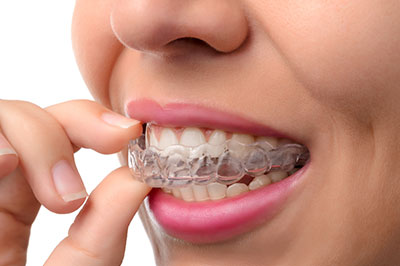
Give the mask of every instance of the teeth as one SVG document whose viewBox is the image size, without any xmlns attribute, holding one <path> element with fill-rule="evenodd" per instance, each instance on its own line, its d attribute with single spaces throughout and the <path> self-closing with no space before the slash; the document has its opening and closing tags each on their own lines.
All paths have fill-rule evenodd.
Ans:
<svg viewBox="0 0 400 266">
<path fill-rule="evenodd" d="M 216 200 L 221 199 L 226 197 L 226 194 L 227 186 L 223 184 L 217 183 L 211 183 L 207 185 L 207 189 L 211 200 Z"/>
<path fill-rule="evenodd" d="M 209 199 L 209 198 L 206 186 L 204 186 L 194 185 L 193 187 L 192 185 L 194 197 L 196 201 L 204 201 Z"/>
<path fill-rule="evenodd" d="M 268 185 L 272 182 L 270 178 L 266 175 L 262 175 L 254 178 L 253 180 L 249 185 L 249 189 L 251 190 L 255 190 L 261 187 Z"/>
<path fill-rule="evenodd" d="M 202 144 L 206 143 L 206 141 L 204 135 L 200 129 L 196 128 L 186 128 L 183 132 L 180 139 L 180 144 L 185 146 L 194 147 L 198 146 Z"/>
<path fill-rule="evenodd" d="M 173 188 L 172 191 L 173 196 L 177 198 L 182 198 L 181 193 L 179 188 Z"/>
<path fill-rule="evenodd" d="M 236 183 L 231 185 L 230 185 L 227 190 L 226 195 L 227 193 L 227 197 L 233 197 L 239 195 L 248 191 L 249 191 L 249 187 L 245 184 L 241 183 Z"/>
<path fill-rule="evenodd" d="M 149 130 L 149 139 L 146 138 L 146 146 L 148 147 L 152 145 L 152 146 L 159 147 L 159 144 L 157 139 L 155 135 L 155 133 L 152 129 L 150 132 Z"/>
<path fill-rule="evenodd" d="M 224 149 L 223 144 L 225 143 L 226 139 L 226 133 L 223 131 L 219 130 L 215 130 L 211 135 L 208 141 L 209 144 L 212 144 L 208 147 L 208 151 L 211 157 L 217 157 L 223 153 Z"/>
<path fill-rule="evenodd" d="M 184 129 L 179 140 L 177 130 L 173 128 L 162 128 L 160 134 L 160 138 L 156 139 L 155 130 L 150 130 L 146 144 L 157 147 L 161 151 L 161 155 L 178 155 L 188 158 L 199 158 L 202 154 L 207 154 L 213 157 L 219 157 L 224 151 L 227 140 L 227 133 L 220 130 L 214 130 L 208 139 L 208 145 L 201 145 L 207 143 L 206 138 L 202 130 L 198 128 L 190 127 Z M 228 186 L 224 184 L 214 182 L 207 185 L 194 185 L 178 188 L 163 188 L 164 192 L 172 194 L 175 197 L 189 202 L 196 201 L 217 200 L 229 197 L 233 197 L 249 191 L 255 190 L 273 183 L 278 182 L 287 177 L 288 173 L 281 171 L 273 171 L 265 175 L 261 175 L 254 178 L 249 185 L 241 183 L 235 183 Z M 246 153 L 246 144 L 253 144 L 255 141 L 263 143 L 267 142 L 266 148 L 276 148 L 278 146 L 294 142 L 287 139 L 261 136 L 255 137 L 250 135 L 244 134 L 233 133 L 231 138 L 235 141 L 229 143 L 227 148 L 234 153 L 240 156 Z M 195 147 L 190 149 L 186 147 Z"/>
<path fill-rule="evenodd" d="M 212 157 L 219 157 L 224 151 L 224 145 L 227 139 L 227 133 L 221 130 L 214 130 L 208 140 L 208 145 L 201 145 L 207 143 L 203 131 L 198 128 L 192 127 L 185 128 L 178 141 L 176 130 L 172 128 L 162 128 L 159 141 L 156 137 L 155 130 L 150 130 L 149 137 L 146 144 L 154 146 L 161 150 L 162 155 L 166 156 L 176 152 L 177 147 L 168 147 L 178 144 L 180 144 L 184 147 L 198 147 L 191 150 L 191 153 L 187 155 L 191 158 L 197 158 L 204 154 L 208 154 Z M 293 143 L 289 140 L 283 138 L 279 139 L 272 137 L 260 136 L 256 137 L 246 134 L 233 133 L 231 137 L 234 141 L 229 148 L 232 148 L 232 152 L 239 156 L 245 152 L 246 148 L 244 145 L 237 144 L 237 142 L 244 144 L 253 144 L 255 141 L 264 143 L 267 142 L 272 148 L 289 143 Z M 179 151 L 182 155 L 185 151 Z"/>
<path fill-rule="evenodd" d="M 214 145 L 220 145 L 225 143 L 226 139 L 226 133 L 224 131 L 218 130 L 214 130 L 210 137 L 209 138 L 208 143 Z"/>
<path fill-rule="evenodd" d="M 268 142 L 271 146 L 272 148 L 276 148 L 278 146 L 278 142 L 277 138 L 271 137 L 262 136 L 258 136 L 257 138 L 256 136 L 256 141 L 259 142 Z"/>
<path fill-rule="evenodd" d="M 232 135 L 232 139 L 244 144 L 250 144 L 254 142 L 254 137 L 250 135 L 244 134 L 238 134 L 236 133 Z"/>
<path fill-rule="evenodd" d="M 234 133 L 236 134 L 232 134 L 232 140 L 233 140 L 237 141 L 232 143 L 231 144 L 229 148 L 235 156 L 239 157 L 244 154 L 246 150 L 246 146 L 238 144 L 237 142 L 244 144 L 252 144 L 254 141 L 254 137 L 250 135 L 242 134 L 238 134 Z"/>
<path fill-rule="evenodd" d="M 167 193 L 172 193 L 172 189 L 165 187 L 163 187 L 162 190 Z"/>
<path fill-rule="evenodd" d="M 180 192 L 183 200 L 188 201 L 188 202 L 193 201 L 195 200 L 193 190 L 191 186 L 187 186 L 189 187 L 180 188 Z"/>
<path fill-rule="evenodd" d="M 203 154 L 206 152 L 206 147 L 202 144 L 206 143 L 206 141 L 203 133 L 197 128 L 186 128 L 183 132 L 180 139 L 180 144 L 184 146 L 194 147 L 198 147 L 191 151 L 190 158 L 199 158 Z"/>
<path fill-rule="evenodd" d="M 173 130 L 169 128 L 164 128 L 162 131 L 159 143 L 158 144 L 156 147 L 162 150 L 169 146 L 178 144 L 179 143 L 177 138 Z"/>
<path fill-rule="evenodd" d="M 256 177 L 251 181 L 249 185 L 242 183 L 235 183 L 228 186 L 226 185 L 214 182 L 209 184 L 205 186 L 199 185 L 194 185 L 182 188 L 162 188 L 163 191 L 167 193 L 172 193 L 176 198 L 180 198 L 188 202 L 195 201 L 199 202 L 209 200 L 219 200 L 228 197 L 228 198 L 237 196 L 247 192 L 255 190 L 269 185 L 272 183 L 278 182 L 287 177 L 288 175 L 286 172 L 280 171 L 278 172 L 272 172 L 266 175 L 261 175 Z"/>
<path fill-rule="evenodd" d="M 267 175 L 271 180 L 273 183 L 278 182 L 287 177 L 289 175 L 285 172 L 279 171 L 275 172 L 271 172 Z"/>
</svg>

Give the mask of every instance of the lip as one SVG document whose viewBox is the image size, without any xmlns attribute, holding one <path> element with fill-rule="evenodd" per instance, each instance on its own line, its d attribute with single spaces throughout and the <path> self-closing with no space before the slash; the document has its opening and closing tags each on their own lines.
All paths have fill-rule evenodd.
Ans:
<svg viewBox="0 0 400 266">
<path fill-rule="evenodd" d="M 153 122 L 165 126 L 202 127 L 225 130 L 231 132 L 236 132 L 250 134 L 260 136 L 268 136 L 282 138 L 289 138 L 288 136 L 274 129 L 242 117 L 238 115 L 225 112 L 215 109 L 194 104 L 182 103 L 168 103 L 163 106 L 150 99 L 140 99 L 131 101 L 126 104 L 125 112 L 130 117 L 143 122 Z"/>
<path fill-rule="evenodd" d="M 264 224 L 271 220 L 282 210 L 290 195 L 294 193 L 300 182 L 298 182 L 305 174 L 309 166 L 309 163 L 294 174 L 279 182 L 271 184 L 265 187 L 231 198 L 227 198 L 216 201 L 194 202 L 186 202 L 164 192 L 160 189 L 153 189 L 149 195 L 148 200 L 148 207 L 151 211 L 152 215 L 158 223 L 164 229 L 167 234 L 191 243 L 213 243 L 228 240 L 247 232 L 251 231 L 262 224 Z"/>
<path fill-rule="evenodd" d="M 258 226 L 266 223 L 275 217 L 288 201 L 287 200 L 299 186 L 310 165 L 310 161 L 297 172 L 281 181 L 253 191 L 248 192 L 238 196 L 215 201 L 195 202 L 186 202 L 162 191 L 161 189 L 153 189 L 147 198 L 147 206 L 154 220 L 171 236 L 193 243 L 211 243 L 228 240 L 254 229 Z M 153 122 L 166 126 L 191 126 L 213 128 L 234 132 L 242 132 L 247 134 L 285 137 L 285 135 L 275 130 L 235 115 L 201 106 L 182 103 L 169 103 L 162 107 L 153 100 L 144 99 L 127 102 L 126 109 L 127 116 L 145 122 Z"/>
</svg>

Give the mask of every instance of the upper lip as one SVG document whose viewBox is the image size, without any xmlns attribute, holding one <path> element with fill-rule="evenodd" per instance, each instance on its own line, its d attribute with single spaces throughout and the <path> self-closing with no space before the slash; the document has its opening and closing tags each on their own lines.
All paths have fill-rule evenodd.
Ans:
<svg viewBox="0 0 400 266">
<path fill-rule="evenodd" d="M 225 131 L 256 135 L 257 136 L 269 136 L 281 138 L 286 138 L 295 139 L 286 134 L 272 128 L 243 117 L 239 115 L 226 112 L 212 108 L 190 103 L 175 103 L 177 102 L 168 103 L 162 106 L 154 100 L 146 98 L 128 101 L 125 107 L 125 111 L 128 116 L 144 123 L 153 122 L 163 126 L 200 127 L 225 130 Z"/>
</svg>

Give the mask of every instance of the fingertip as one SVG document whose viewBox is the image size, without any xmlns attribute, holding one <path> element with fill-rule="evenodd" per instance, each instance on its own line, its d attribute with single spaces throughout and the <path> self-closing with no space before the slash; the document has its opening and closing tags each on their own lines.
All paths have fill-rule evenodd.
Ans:
<svg viewBox="0 0 400 266">
<path fill-rule="evenodd" d="M 99 129 L 97 132 L 97 139 L 93 139 L 89 141 L 85 141 L 85 143 L 91 143 L 85 147 L 87 148 L 91 148 L 96 151 L 103 154 L 111 154 L 119 152 L 127 146 L 129 141 L 137 138 L 141 136 L 142 132 L 142 127 L 140 123 L 125 129 L 112 126 L 107 124 L 106 128 Z"/>
<path fill-rule="evenodd" d="M 130 128 L 141 124 L 140 121 L 129 118 L 126 117 L 114 112 L 109 111 L 102 113 L 100 117 L 103 121 L 112 126 L 115 126 L 124 129 L 128 129 Z"/>
<path fill-rule="evenodd" d="M 152 188 L 148 186 L 148 185 L 133 178 L 131 171 L 128 166 L 124 166 L 117 169 L 110 173 L 106 180 L 108 184 L 106 188 L 109 190 L 111 186 L 115 186 L 115 189 L 118 189 L 122 191 L 128 196 L 132 197 L 135 194 L 139 197 L 143 197 L 150 192 Z M 125 190 L 132 192 L 141 192 L 139 193 L 125 193 Z"/>
<path fill-rule="evenodd" d="M 54 164 L 51 170 L 52 179 L 54 186 L 55 193 L 49 196 L 58 197 L 51 203 L 58 203 L 57 206 L 53 206 L 52 211 L 59 213 L 68 213 L 74 211 L 82 205 L 88 195 L 86 191 L 85 187 L 79 174 L 73 162 L 69 162 L 68 160 L 63 159 Z"/>
<path fill-rule="evenodd" d="M 73 212 L 77 210 L 82 206 L 86 199 L 87 198 L 80 198 L 67 202 L 62 199 L 50 200 L 52 201 L 42 203 L 43 206 L 50 211 L 57 214 L 68 214 Z"/>
<path fill-rule="evenodd" d="M 8 175 L 14 171 L 17 168 L 19 161 L 17 154 L 12 150 L 10 149 L 0 149 L 0 178 L 4 177 Z"/>
<path fill-rule="evenodd" d="M 15 170 L 18 165 L 19 161 L 18 155 L 17 155 L 16 151 L 12 148 L 10 144 L 3 134 L 0 133 L 0 178 L 4 177 L 8 175 Z"/>
<path fill-rule="evenodd" d="M 59 122 L 63 127 L 72 143 L 78 147 L 89 148 L 104 154 L 110 154 L 118 152 L 128 144 L 129 140 L 137 138 L 142 134 L 142 127 L 141 122 L 127 117 L 108 109 L 101 105 L 95 102 L 83 100 L 75 100 L 47 108 L 46 110 L 52 114 Z"/>
<path fill-rule="evenodd" d="M 73 212 L 80 208 L 85 201 L 88 195 L 80 175 L 74 163 L 73 159 L 60 159 L 50 168 L 46 174 L 49 178 L 43 179 L 43 175 L 37 177 L 33 180 L 40 180 L 40 181 L 32 183 L 31 187 L 36 197 L 41 204 L 50 211 L 59 214 L 64 214 Z"/>
</svg>

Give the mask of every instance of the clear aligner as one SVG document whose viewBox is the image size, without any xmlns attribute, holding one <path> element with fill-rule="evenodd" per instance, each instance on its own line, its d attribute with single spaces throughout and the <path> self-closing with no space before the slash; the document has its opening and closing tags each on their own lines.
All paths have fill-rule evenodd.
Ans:
<svg viewBox="0 0 400 266">
<path fill-rule="evenodd" d="M 249 175 L 254 177 L 268 173 L 272 171 L 282 171 L 289 172 L 296 168 L 303 166 L 309 160 L 309 151 L 305 146 L 298 144 L 287 144 L 274 148 L 267 142 L 262 141 L 249 144 L 244 144 L 231 139 L 227 140 L 222 145 L 213 145 L 206 143 L 195 147 L 191 147 L 180 145 L 172 145 L 162 150 L 154 146 L 146 147 L 146 138 L 144 135 L 130 142 L 128 152 L 128 161 L 134 177 L 138 180 L 144 182 L 152 187 L 182 187 L 193 184 L 200 185 L 205 185 L 212 182 L 216 182 L 229 185 L 238 181 L 245 175 Z M 219 154 L 212 154 L 212 151 L 220 151 Z M 213 146 L 211 150 L 209 146 Z"/>
</svg>

